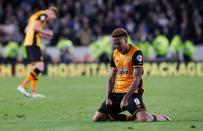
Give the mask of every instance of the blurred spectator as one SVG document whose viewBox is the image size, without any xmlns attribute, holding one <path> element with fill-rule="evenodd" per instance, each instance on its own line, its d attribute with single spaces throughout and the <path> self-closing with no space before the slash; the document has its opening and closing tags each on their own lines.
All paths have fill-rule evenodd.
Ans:
<svg viewBox="0 0 203 131">
<path fill-rule="evenodd" d="M 87 17 L 84 17 L 83 20 L 83 24 L 81 29 L 78 35 L 81 45 L 86 46 L 90 44 L 92 35 L 92 32 L 89 26 L 89 21 Z"/>
<path fill-rule="evenodd" d="M 196 44 L 203 43 L 203 16 L 203 6 L 201 0 L 183 0 L 185 1 L 177 0 L 135 0 L 137 1 L 129 0 L 90 0 L 62 0 L 42 1 L 38 0 L 34 1 L 30 0 L 16 0 L 12 1 L 0 0 L 0 24 L 5 27 L 0 26 L 0 41 L 7 41 L 11 39 L 22 43 L 22 38 L 24 29 L 27 22 L 27 18 L 34 12 L 40 9 L 45 9 L 46 7 L 54 5 L 60 9 L 59 20 L 58 18 L 56 24 L 52 25 L 55 31 L 55 36 L 49 44 L 55 46 L 61 35 L 65 35 L 72 40 L 74 45 L 88 45 L 91 41 L 95 40 L 103 35 L 110 34 L 115 27 L 123 27 L 127 29 L 129 33 L 133 38 L 133 40 L 140 39 L 134 34 L 146 35 L 150 37 L 155 37 L 157 29 L 162 34 L 166 35 L 170 39 L 175 35 L 180 35 L 184 39 L 191 39 Z"/>
<path fill-rule="evenodd" d="M 0 63 L 4 62 L 3 61 L 3 51 L 1 43 L 0 44 Z"/>
<path fill-rule="evenodd" d="M 195 52 L 195 49 L 193 44 L 192 41 L 188 40 L 186 41 L 185 42 L 183 48 L 183 53 L 184 61 L 187 63 L 192 61 L 193 60 L 193 56 Z"/>
<path fill-rule="evenodd" d="M 109 63 L 110 60 L 109 59 L 111 55 L 112 51 L 112 47 L 110 43 L 111 39 L 111 37 L 109 36 L 104 36 L 100 38 L 96 41 L 95 41 L 89 45 L 89 48 L 93 56 L 96 61 L 98 60 L 99 63 L 107 63 L 105 64 Z"/>
<path fill-rule="evenodd" d="M 155 50 L 158 58 L 165 58 L 168 52 L 169 46 L 169 41 L 165 35 L 164 35 L 158 34 L 160 35 L 157 35 L 155 39 L 154 39 L 152 44 L 153 44 Z"/>
<path fill-rule="evenodd" d="M 172 56 L 171 56 L 173 60 L 179 62 L 181 58 L 180 59 L 180 54 L 183 52 L 181 52 L 183 47 L 183 43 L 181 37 L 179 35 L 175 35 L 172 39 L 170 43 L 169 51 L 170 51 Z"/>
<path fill-rule="evenodd" d="M 72 54 L 74 50 L 74 48 L 73 44 L 71 40 L 62 38 L 62 39 L 59 40 L 57 44 L 57 47 L 60 51 L 60 62 L 70 63 L 73 62 L 72 57 L 73 59 L 73 55 Z"/>
<path fill-rule="evenodd" d="M 106 35 L 110 35 L 113 30 L 117 27 L 126 28 L 132 40 L 138 43 L 144 38 L 146 42 L 152 43 L 159 33 L 167 37 L 168 41 L 173 41 L 173 39 L 177 34 L 181 40 L 190 40 L 194 45 L 203 44 L 203 4 L 202 0 L 130 0 L 50 0 L 52 1 L 44 0 L 14 0 L 10 1 L 6 0 L 0 0 L 0 43 L 4 46 L 10 42 L 8 41 L 14 41 L 19 44 L 23 44 L 24 30 L 30 15 L 38 10 L 42 10 L 50 6 L 56 6 L 60 12 L 58 18 L 54 24 L 50 23 L 48 26 L 54 30 L 54 37 L 50 40 L 44 42 L 48 46 L 56 46 L 61 37 L 71 40 L 74 46 L 87 46 L 91 43 L 96 41 Z M 174 49 L 177 46 L 175 41 Z M 173 53 L 177 55 L 177 50 Z"/>
</svg>

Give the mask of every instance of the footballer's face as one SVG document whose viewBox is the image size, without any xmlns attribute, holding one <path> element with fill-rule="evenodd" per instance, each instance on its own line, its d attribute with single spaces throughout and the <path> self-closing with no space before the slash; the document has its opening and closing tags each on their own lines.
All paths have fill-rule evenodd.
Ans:
<svg viewBox="0 0 203 131">
<path fill-rule="evenodd" d="M 117 49 L 120 53 L 125 54 L 128 49 L 128 45 L 126 37 L 115 37 L 117 38 L 112 38 L 113 49 Z"/>
<path fill-rule="evenodd" d="M 52 10 L 48 9 L 47 11 L 48 19 L 51 20 L 52 20 L 56 19 L 56 13 Z"/>
</svg>

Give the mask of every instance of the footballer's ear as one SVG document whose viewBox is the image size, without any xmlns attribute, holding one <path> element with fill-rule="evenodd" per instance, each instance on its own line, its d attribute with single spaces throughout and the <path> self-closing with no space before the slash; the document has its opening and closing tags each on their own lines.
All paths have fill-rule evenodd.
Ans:
<svg viewBox="0 0 203 131">
<path fill-rule="evenodd" d="M 123 38 L 126 44 L 127 42 L 128 44 L 128 40 L 127 37 L 124 36 Z"/>
</svg>

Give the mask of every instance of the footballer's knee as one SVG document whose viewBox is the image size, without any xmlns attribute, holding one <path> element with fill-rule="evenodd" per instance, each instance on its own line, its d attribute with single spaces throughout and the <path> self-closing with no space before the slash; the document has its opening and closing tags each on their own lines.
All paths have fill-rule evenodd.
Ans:
<svg viewBox="0 0 203 131">
<path fill-rule="evenodd" d="M 147 112 L 145 111 L 139 111 L 141 112 L 137 112 L 136 115 L 136 121 L 141 122 L 147 122 L 148 121 L 147 116 Z"/>
<path fill-rule="evenodd" d="M 44 70 L 44 62 L 36 62 L 35 67 L 38 68 L 42 73 Z"/>
<path fill-rule="evenodd" d="M 93 117 L 93 122 L 101 122 L 106 120 L 107 119 L 107 115 L 103 113 L 97 111 Z"/>
</svg>

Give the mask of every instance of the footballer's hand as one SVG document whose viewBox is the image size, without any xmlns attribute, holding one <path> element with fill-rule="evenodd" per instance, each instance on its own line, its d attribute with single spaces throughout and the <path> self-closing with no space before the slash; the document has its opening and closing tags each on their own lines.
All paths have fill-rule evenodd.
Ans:
<svg viewBox="0 0 203 131">
<path fill-rule="evenodd" d="M 50 30 L 49 31 L 48 30 L 46 34 L 48 37 L 52 37 L 54 34 L 54 32 Z"/>
<path fill-rule="evenodd" d="M 120 106 L 121 110 L 125 110 L 125 109 L 128 105 L 128 100 L 124 98 L 123 98 L 120 104 Z"/>
<path fill-rule="evenodd" d="M 111 99 L 106 99 L 106 106 L 112 106 L 112 102 Z"/>
</svg>

